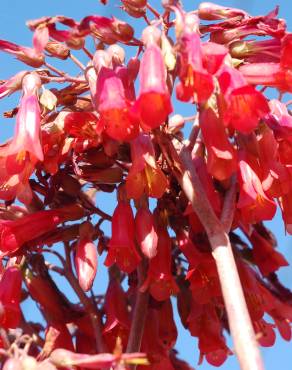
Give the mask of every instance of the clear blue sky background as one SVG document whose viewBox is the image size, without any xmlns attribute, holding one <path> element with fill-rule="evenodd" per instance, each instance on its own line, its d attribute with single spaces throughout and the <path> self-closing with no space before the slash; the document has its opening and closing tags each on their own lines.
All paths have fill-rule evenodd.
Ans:
<svg viewBox="0 0 292 370">
<path fill-rule="evenodd" d="M 0 38 L 9 40 L 19 44 L 31 46 L 31 33 L 25 26 L 25 20 L 38 18 L 45 15 L 64 15 L 79 19 L 86 15 L 93 14 L 114 15 L 127 18 L 125 14 L 119 11 L 118 6 L 120 2 L 116 0 L 109 0 L 110 6 L 104 7 L 100 5 L 98 0 L 52 0 L 48 1 L 26 0 L 12 0 L 6 1 L 2 0 L 0 14 Z M 280 5 L 280 17 L 287 19 L 288 29 L 292 29 L 292 13 L 290 1 L 280 0 L 255 1 L 251 0 L 241 1 L 227 1 L 219 0 L 218 4 L 242 8 L 253 15 L 264 14 L 273 9 L 276 5 Z M 283 370 L 292 370 L 292 342 L 285 342 L 277 334 L 277 341 L 274 347 L 262 350 L 267 370 L 273 370 L 279 368 Z M 197 341 L 179 326 L 179 336 L 176 348 L 180 353 L 181 357 L 189 361 L 192 366 L 196 367 L 199 355 L 197 349 Z M 277 237 L 280 249 L 292 265 L 292 238 L 284 235 L 284 229 L 279 212 L 276 219 L 268 224 Z M 0 52 L 0 79 L 5 79 L 19 71 L 27 68 L 12 57 Z M 2 112 L 0 117 L 0 142 L 4 141 L 13 133 L 14 121 L 2 118 Z M 106 284 L 105 271 L 101 262 L 95 285 L 99 292 L 103 292 Z M 282 269 L 280 273 L 281 280 L 290 288 L 292 288 L 292 270 L 290 266 Z M 31 301 L 22 305 L 26 316 L 33 320 L 40 317 Z M 13 108 L 17 102 L 18 96 L 13 96 L 0 102 L 0 112 Z M 112 198 L 102 195 L 102 201 L 98 198 L 99 204 L 109 212 L 112 212 L 113 206 Z M 225 370 L 235 370 L 240 369 L 233 355 L 220 369 Z M 194 9 L 200 3 L 193 0 L 183 0 L 186 10 Z M 202 370 L 210 369 L 212 367 L 205 362 L 198 368 Z M 182 110 L 182 104 L 176 107 L 178 113 L 189 114 Z M 58 279 L 63 289 L 68 289 L 62 281 Z M 137 37 L 142 30 L 137 26 Z M 156 0 L 151 4 L 160 2 Z"/>
</svg>

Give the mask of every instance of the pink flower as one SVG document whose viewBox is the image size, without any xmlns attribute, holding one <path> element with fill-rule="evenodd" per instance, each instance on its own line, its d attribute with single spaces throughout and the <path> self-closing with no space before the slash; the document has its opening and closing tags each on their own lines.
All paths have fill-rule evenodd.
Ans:
<svg viewBox="0 0 292 370">
<path fill-rule="evenodd" d="M 24 76 L 22 81 L 23 93 L 18 113 L 16 119 L 16 129 L 14 137 L 10 144 L 6 152 L 7 155 L 17 154 L 17 160 L 22 161 L 25 157 L 25 153 L 28 152 L 41 161 L 44 159 L 40 138 L 40 126 L 41 114 L 37 94 L 38 89 L 41 87 L 41 81 L 38 75 L 34 73 L 31 73 Z"/>
</svg>

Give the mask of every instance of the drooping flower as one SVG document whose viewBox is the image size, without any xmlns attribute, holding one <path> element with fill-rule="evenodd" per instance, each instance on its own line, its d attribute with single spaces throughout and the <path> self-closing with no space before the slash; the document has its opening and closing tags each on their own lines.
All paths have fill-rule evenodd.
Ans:
<svg viewBox="0 0 292 370">
<path fill-rule="evenodd" d="M 14 137 L 10 143 L 5 155 L 10 155 L 17 154 L 17 159 L 20 163 L 25 157 L 25 153 L 28 152 L 36 158 L 41 161 L 43 160 L 43 153 L 40 140 L 40 123 L 41 117 L 40 108 L 37 95 L 37 91 L 41 86 L 41 81 L 39 76 L 35 73 L 25 74 L 22 80 L 23 95 L 21 101 L 18 113 L 16 119 L 16 129 Z"/>
<path fill-rule="evenodd" d="M 212 366 L 219 366 L 223 364 L 231 352 L 226 345 L 224 337 L 222 333 L 223 328 L 216 311 L 215 307 L 212 303 L 206 304 L 201 304 L 194 299 L 191 306 L 191 310 L 188 319 L 190 332 L 192 336 L 198 337 L 199 342 L 198 346 L 200 351 L 200 357 L 199 364 L 203 362 L 204 356 Z"/>
<path fill-rule="evenodd" d="M 121 339 L 123 347 L 125 348 L 127 344 L 128 337 L 130 329 L 130 322 L 129 315 L 127 307 L 127 302 L 125 293 L 117 280 L 113 278 L 110 282 L 105 296 L 105 303 L 104 307 L 106 315 L 106 321 L 104 325 L 103 335 L 110 349 L 114 350 L 118 336 Z"/>
<path fill-rule="evenodd" d="M 83 210 L 76 205 L 66 206 L 67 207 L 51 210 L 47 210 L 35 212 L 35 213 L 26 215 L 16 220 L 0 220 L 0 250 L 2 256 L 11 254 L 15 252 L 27 242 L 40 236 L 47 232 L 54 230 L 59 223 L 79 219 L 83 214 Z"/>
<path fill-rule="evenodd" d="M 171 240 L 165 227 L 158 225 L 157 228 L 158 238 L 157 253 L 155 257 L 150 260 L 147 274 L 147 278 L 141 287 L 141 291 L 146 291 L 148 288 L 150 293 L 157 301 L 163 301 L 169 298 L 171 295 L 176 293 L 178 289 L 171 271 Z"/>
<path fill-rule="evenodd" d="M 144 255 L 150 259 L 154 257 L 157 253 L 157 249 L 158 237 L 155 229 L 154 222 L 154 217 L 148 208 L 144 207 L 140 207 L 137 212 L 135 218 L 135 222 L 136 236 L 138 244 L 139 244 Z"/>
<path fill-rule="evenodd" d="M 146 49 L 143 55 L 139 72 L 140 80 L 140 90 L 136 105 L 137 112 L 141 120 L 140 124 L 144 131 L 150 131 L 150 130 L 158 127 L 165 122 L 168 115 L 172 112 L 172 108 L 169 91 L 166 82 L 166 68 L 164 64 L 162 53 L 156 42 L 157 39 L 155 33 L 160 32 L 151 25 L 144 30 L 142 38 L 143 38 L 146 45 Z"/>
<path fill-rule="evenodd" d="M 17 158 L 17 154 L 6 156 L 5 153 L 9 147 L 9 143 L 8 143 L 0 147 L 0 199 L 7 201 L 11 200 L 17 197 L 19 201 L 25 204 L 29 204 L 32 198 L 32 192 L 31 188 L 29 184 L 29 179 L 34 170 L 35 161 L 31 161 L 27 152 L 24 159 L 20 164 Z"/>
<path fill-rule="evenodd" d="M 93 229 L 91 223 L 85 223 L 80 226 L 80 237 L 76 245 L 75 264 L 76 271 L 79 283 L 81 287 L 85 292 L 91 289 L 97 270 L 97 248 L 93 242 L 92 237 Z"/>
<path fill-rule="evenodd" d="M 228 178 L 236 171 L 237 163 L 235 150 L 229 141 L 222 123 L 213 110 L 210 108 L 203 110 L 200 114 L 200 125 L 204 141 L 208 152 L 207 161 L 207 166 L 208 172 L 218 180 L 224 180 Z"/>
<path fill-rule="evenodd" d="M 149 135 L 141 133 L 139 136 L 130 143 L 131 147 L 132 166 L 130 169 L 126 182 L 127 197 L 137 199 L 141 197 L 144 193 L 148 196 L 158 198 L 162 196 L 166 189 L 167 185 L 167 178 L 156 163 L 154 149 L 151 141 Z"/>
<path fill-rule="evenodd" d="M 22 276 L 19 267 L 15 266 L 11 266 L 5 269 L 0 281 L 0 326 L 6 329 L 10 328 L 14 328 L 18 327 L 21 317 L 20 301 L 21 299 L 21 292 Z"/>
<path fill-rule="evenodd" d="M 267 240 L 256 231 L 254 230 L 250 238 L 253 248 L 252 253 L 254 261 L 263 275 L 266 276 L 273 272 L 277 271 L 280 267 L 284 266 L 288 266 L 288 263 L 282 254 L 275 249 Z"/>
<path fill-rule="evenodd" d="M 135 226 L 133 213 L 130 204 L 123 201 L 119 201 L 117 206 L 112 217 L 112 235 L 111 239 L 109 243 L 109 249 L 108 254 L 105 261 L 105 266 L 110 266 L 116 263 L 119 268 L 123 271 L 129 273 L 135 270 L 141 259 L 136 249 L 134 241 L 135 235 Z"/>
<path fill-rule="evenodd" d="M 226 65 L 218 71 L 218 79 L 221 90 L 222 96 L 219 97 L 219 109 L 223 117 L 224 123 L 243 133 L 249 133 L 258 126 L 259 120 L 265 116 L 269 111 L 269 107 L 266 98 L 252 86 L 247 84 L 242 74 L 237 70 Z"/>
<path fill-rule="evenodd" d="M 264 220 L 272 219 L 276 211 L 276 203 L 266 195 L 263 189 L 261 181 L 258 174 L 260 171 L 256 166 L 256 161 L 253 161 L 252 156 L 248 156 L 241 152 L 239 156 L 239 170 L 238 174 L 240 187 L 240 193 L 237 207 L 240 211 L 241 216 L 244 222 L 251 223 L 255 223 Z"/>
<path fill-rule="evenodd" d="M 190 101 L 198 103 L 201 103 L 207 100 L 211 95 L 214 89 L 213 76 L 203 67 L 203 55 L 202 46 L 199 35 L 195 32 L 190 32 L 184 31 L 179 42 L 180 51 L 179 55 L 180 59 L 180 68 L 179 75 L 181 83 L 176 86 L 176 94 L 178 99 L 184 101 Z"/>
<path fill-rule="evenodd" d="M 122 81 L 118 76 L 116 72 L 110 68 L 102 67 L 98 74 L 96 89 L 96 94 L 98 109 L 100 115 L 101 125 L 104 127 L 105 131 L 111 138 L 122 141 L 126 140 L 127 141 L 131 140 L 137 136 L 139 131 L 138 126 L 138 120 L 132 112 L 131 102 L 126 99 L 124 87 Z"/>
</svg>

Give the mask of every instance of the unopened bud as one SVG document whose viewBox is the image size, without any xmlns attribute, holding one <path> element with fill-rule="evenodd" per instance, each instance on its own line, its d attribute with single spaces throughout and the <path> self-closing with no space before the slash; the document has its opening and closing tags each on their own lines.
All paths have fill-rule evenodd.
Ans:
<svg viewBox="0 0 292 370">
<path fill-rule="evenodd" d="M 138 74 L 140 66 L 140 60 L 136 57 L 134 57 L 130 59 L 127 66 L 128 72 L 128 77 L 129 81 L 134 82 Z"/>
<path fill-rule="evenodd" d="M 185 26 L 187 31 L 192 32 L 198 32 L 199 28 L 199 21 L 197 15 L 192 13 L 187 13 L 185 17 Z"/>
<path fill-rule="evenodd" d="M 151 26 L 149 26 L 145 28 L 142 34 L 142 40 L 145 45 L 154 44 L 152 43 L 159 45 L 161 37 L 161 32 L 157 27 Z"/>
<path fill-rule="evenodd" d="M 104 67 L 109 68 L 111 65 L 111 56 L 106 51 L 102 50 L 97 50 L 94 55 L 93 60 L 93 65 L 97 73 L 99 72 L 102 67 Z"/>
<path fill-rule="evenodd" d="M 241 16 L 243 17 L 247 15 L 247 13 L 239 9 L 226 7 L 218 5 L 213 3 L 208 2 L 204 2 L 199 5 L 198 14 L 198 15 L 200 19 L 209 20 L 217 20 L 235 17 L 237 16 Z"/>
<path fill-rule="evenodd" d="M 80 238 L 86 238 L 91 237 L 94 233 L 94 228 L 92 224 L 89 222 L 87 221 L 83 223 L 79 226 L 79 232 Z"/>
<path fill-rule="evenodd" d="M 48 89 L 44 89 L 41 95 L 40 99 L 40 103 L 46 108 L 51 111 L 55 109 L 57 104 L 57 98 L 55 94 Z"/>
<path fill-rule="evenodd" d="M 24 91 L 24 93 L 29 94 L 35 94 L 35 93 L 41 86 L 42 85 L 41 80 L 38 74 L 36 73 L 29 73 L 24 76 L 22 80 L 22 87 Z"/>
<path fill-rule="evenodd" d="M 169 39 L 166 35 L 162 34 L 161 41 L 162 52 L 164 59 L 165 64 L 167 68 L 169 71 L 173 71 L 176 65 L 176 59 L 174 51 Z"/>
<path fill-rule="evenodd" d="M 183 117 L 181 115 L 177 114 L 169 118 L 168 126 L 168 130 L 172 133 L 175 133 L 184 127 L 185 121 Z"/>
<path fill-rule="evenodd" d="M 56 41 L 51 41 L 47 43 L 46 47 L 46 51 L 50 53 L 53 56 L 60 59 L 64 60 L 68 58 L 70 54 L 70 49 L 65 45 Z"/>
<path fill-rule="evenodd" d="M 123 48 L 116 44 L 114 44 L 110 46 L 109 47 L 107 50 L 108 55 L 110 56 L 115 64 L 123 64 L 125 60 L 125 51 Z"/>
<path fill-rule="evenodd" d="M 126 42 L 130 42 L 134 35 L 134 29 L 127 23 L 116 18 L 113 18 L 112 28 L 118 38 L 119 41 Z"/>
<path fill-rule="evenodd" d="M 3 370 L 22 370 L 21 361 L 19 359 L 13 358 L 9 358 L 5 363 L 3 367 Z"/>
<path fill-rule="evenodd" d="M 122 0 L 123 3 L 131 6 L 137 8 L 144 8 L 147 4 L 147 0 Z"/>
<path fill-rule="evenodd" d="M 145 16 L 146 10 L 146 6 L 145 8 L 147 1 L 136 1 L 126 0 L 122 0 L 123 6 L 123 10 L 124 10 L 131 16 L 135 18 L 140 18 L 144 16 Z M 140 6 L 138 4 L 137 6 L 133 4 L 138 3 L 144 4 L 143 3 L 145 4 Z"/>
<path fill-rule="evenodd" d="M 69 48 L 76 50 L 79 50 L 84 46 L 85 42 L 84 38 L 79 37 L 75 37 L 75 38 L 72 37 L 66 41 L 66 45 L 67 44 Z"/>
<path fill-rule="evenodd" d="M 36 359 L 34 357 L 30 356 L 25 356 L 21 361 L 21 369 L 24 370 L 36 370 L 38 365 Z"/>
</svg>

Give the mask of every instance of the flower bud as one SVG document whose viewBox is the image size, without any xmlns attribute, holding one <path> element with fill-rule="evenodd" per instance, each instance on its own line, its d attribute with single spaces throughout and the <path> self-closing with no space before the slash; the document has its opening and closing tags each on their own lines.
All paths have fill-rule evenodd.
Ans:
<svg viewBox="0 0 292 370">
<path fill-rule="evenodd" d="M 10 358 L 4 363 L 3 370 L 22 370 L 22 368 L 21 361 L 19 359 L 15 358 Z"/>
<path fill-rule="evenodd" d="M 142 35 L 142 39 L 143 43 L 147 46 L 151 44 L 159 44 L 161 37 L 161 32 L 157 27 L 153 26 L 147 26 L 143 31 Z"/>
<path fill-rule="evenodd" d="M 179 114 L 178 114 L 171 116 L 169 119 L 168 126 L 168 130 L 172 133 L 174 134 L 175 133 L 184 127 L 185 121 L 183 117 Z"/>
<path fill-rule="evenodd" d="M 232 18 L 237 16 L 241 16 L 244 17 L 248 15 L 247 13 L 240 9 L 226 7 L 218 5 L 213 3 L 208 2 L 204 2 L 199 5 L 198 14 L 200 19 L 209 20 L 218 20 L 228 18 Z"/>
<path fill-rule="evenodd" d="M 46 108 L 51 111 L 55 109 L 57 104 L 57 98 L 55 94 L 48 89 L 44 89 L 42 94 L 41 95 L 40 99 L 40 103 Z"/>
<path fill-rule="evenodd" d="M 91 289 L 94 279 L 96 275 L 97 267 L 97 249 L 92 241 L 91 236 L 94 230 L 92 226 L 88 221 L 80 226 L 80 240 L 77 242 L 75 260 L 75 266 L 78 279 L 80 285 L 83 291 L 87 291 Z"/>
<path fill-rule="evenodd" d="M 110 46 L 109 47 L 107 50 L 108 55 L 112 58 L 113 64 L 117 64 L 119 65 L 124 63 L 125 59 L 125 51 L 123 48 L 116 44 L 114 44 Z"/>
<path fill-rule="evenodd" d="M 173 47 L 172 46 L 168 37 L 164 34 L 162 34 L 161 41 L 162 52 L 164 60 L 166 66 L 169 71 L 173 71 L 176 65 L 176 58 Z"/>
<path fill-rule="evenodd" d="M 37 361 L 34 357 L 30 356 L 26 356 L 22 359 L 21 360 L 21 369 L 24 370 L 36 370 L 38 365 L 37 366 Z"/>
<path fill-rule="evenodd" d="M 51 56 L 64 60 L 68 58 L 70 54 L 70 49 L 65 45 L 59 42 L 55 41 L 49 41 L 46 46 L 46 50 Z"/>
<path fill-rule="evenodd" d="M 138 1 L 132 0 L 122 0 L 123 6 L 122 8 L 131 16 L 135 18 L 139 18 L 144 16 L 146 12 L 146 6 L 145 8 L 147 1 L 145 0 L 136 0 Z"/>
</svg>

